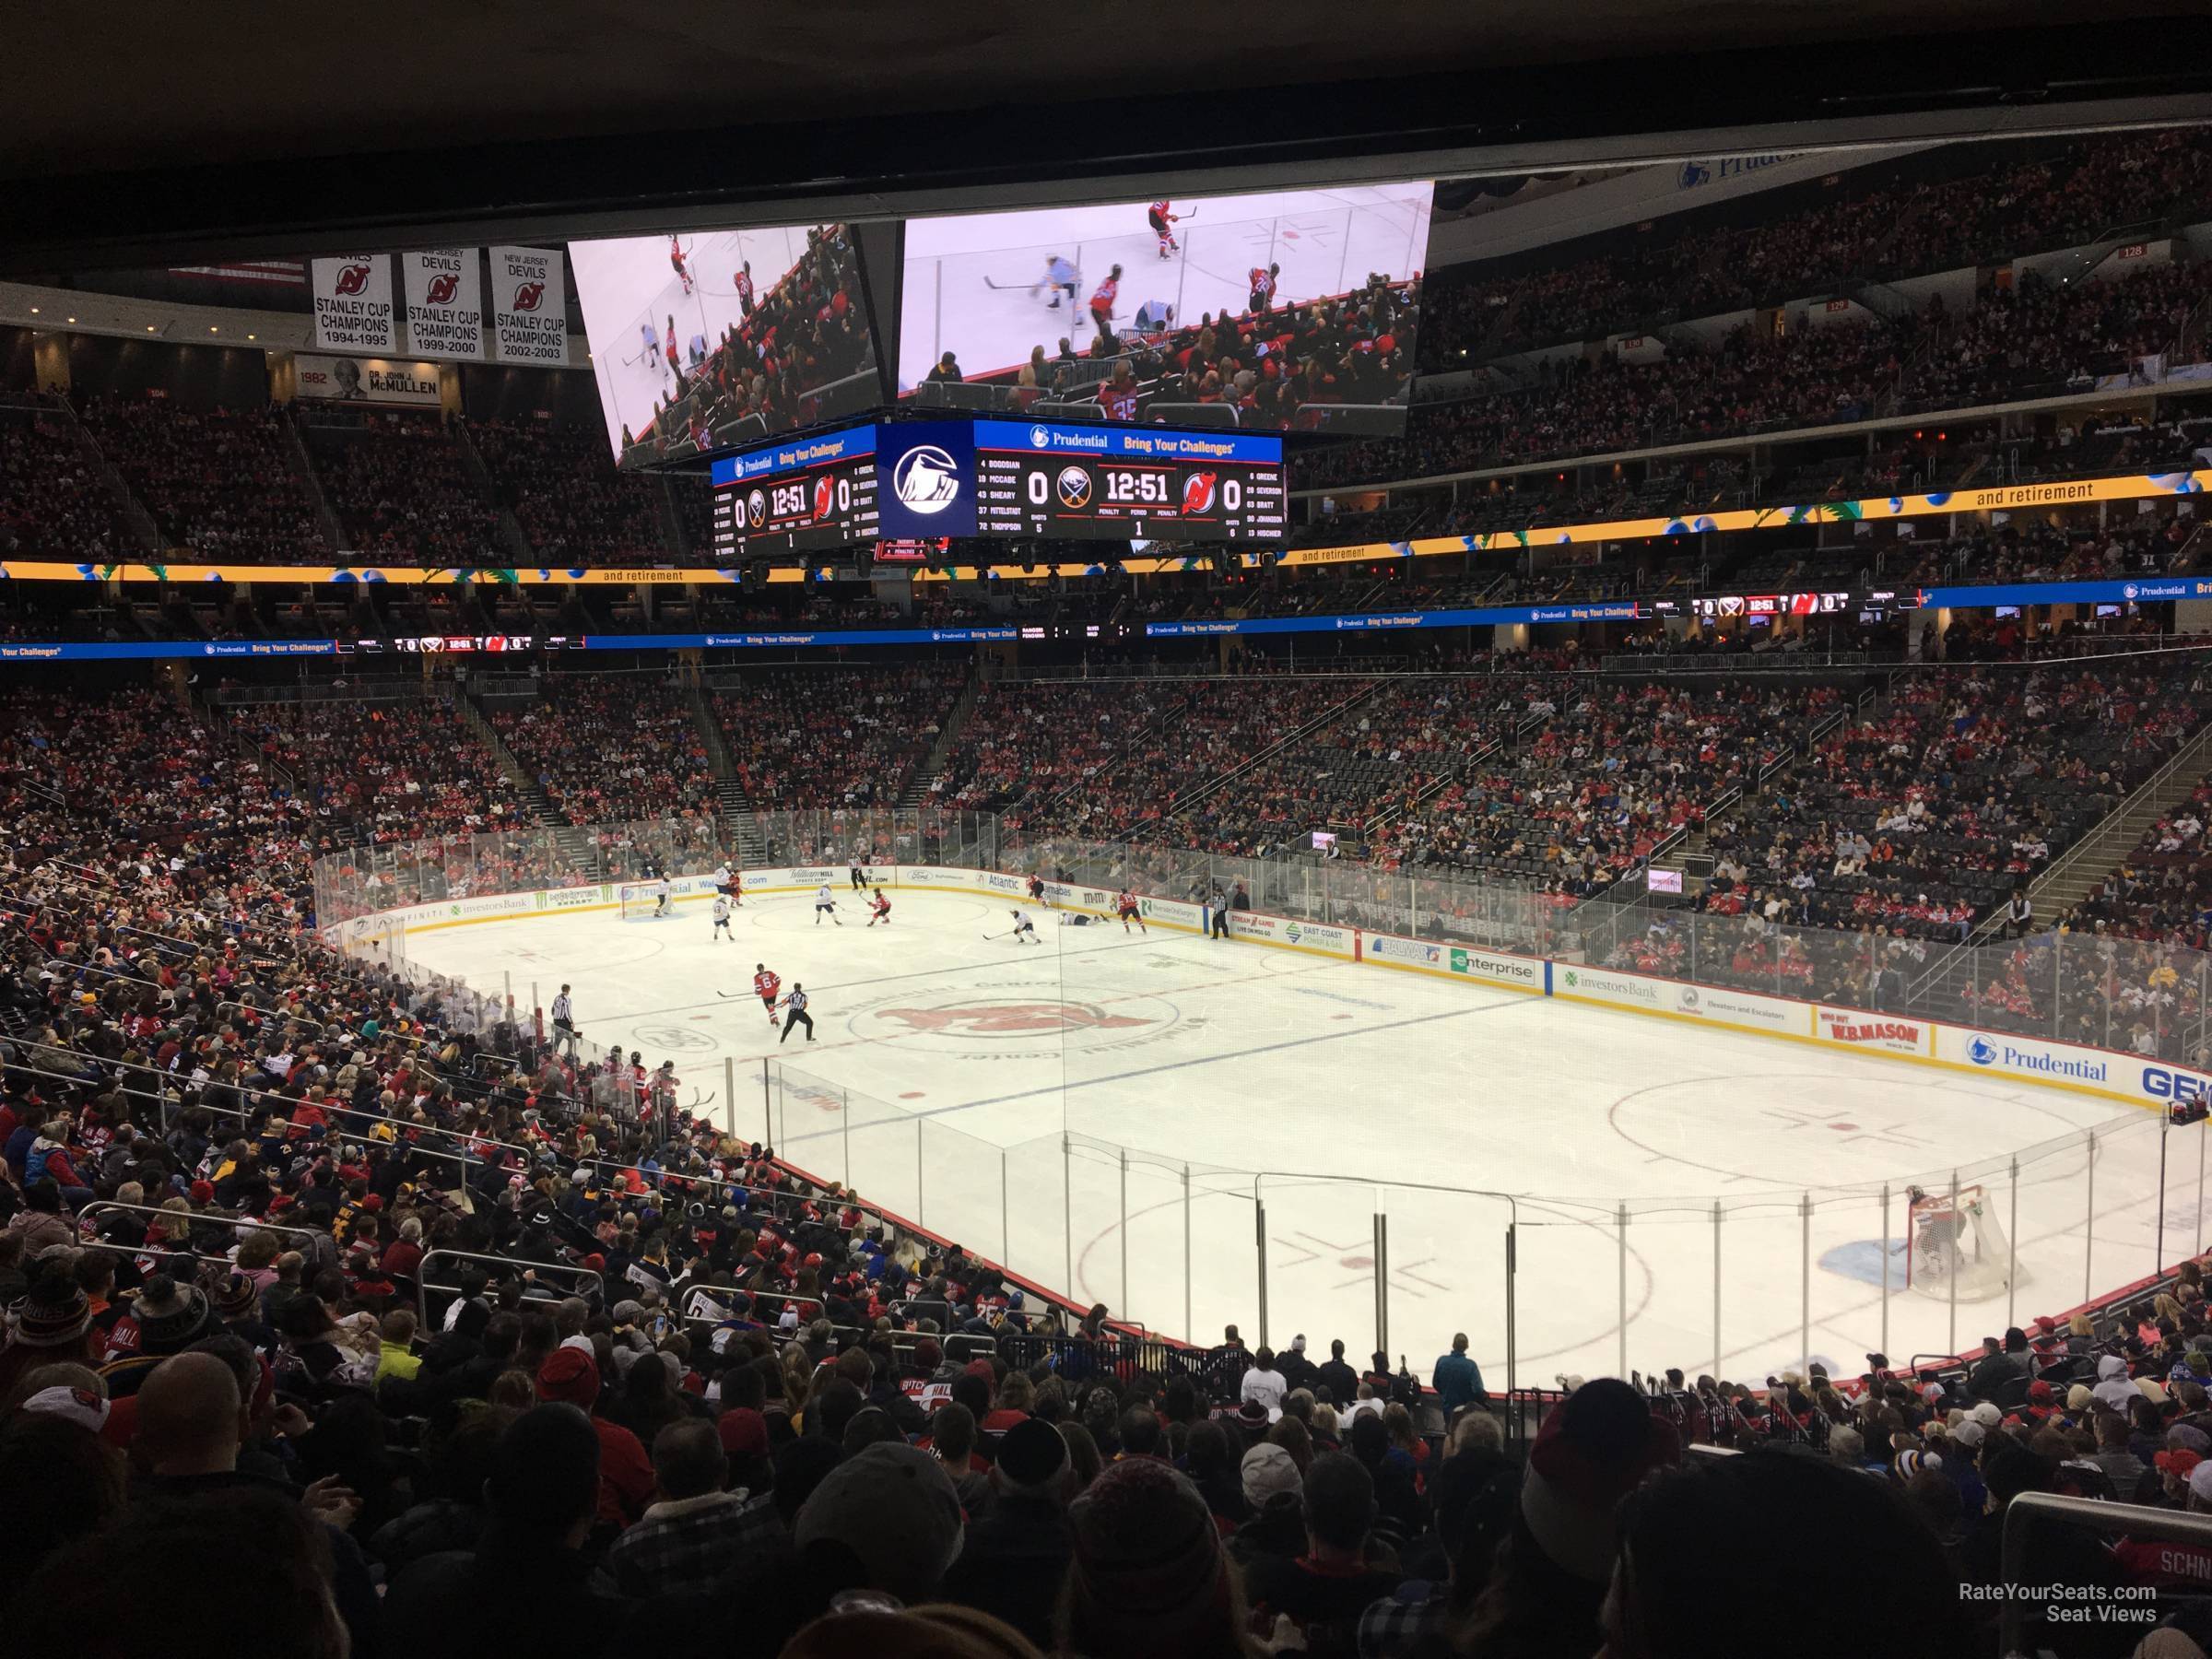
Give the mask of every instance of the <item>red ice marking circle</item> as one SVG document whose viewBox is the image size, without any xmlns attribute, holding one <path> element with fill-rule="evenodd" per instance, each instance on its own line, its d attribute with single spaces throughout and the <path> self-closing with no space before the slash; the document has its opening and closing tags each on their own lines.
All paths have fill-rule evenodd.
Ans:
<svg viewBox="0 0 2212 1659">
<path fill-rule="evenodd" d="M 1859 1126 L 1855 1124 L 1847 1122 L 1834 1122 L 1829 1125 L 1832 1131 L 1840 1133 L 1849 1133 L 1855 1132 Z"/>
<path fill-rule="evenodd" d="M 924 1091 L 905 1091 L 900 1094 L 899 1098 L 908 1100 L 915 1100 L 924 1098 Z"/>
</svg>

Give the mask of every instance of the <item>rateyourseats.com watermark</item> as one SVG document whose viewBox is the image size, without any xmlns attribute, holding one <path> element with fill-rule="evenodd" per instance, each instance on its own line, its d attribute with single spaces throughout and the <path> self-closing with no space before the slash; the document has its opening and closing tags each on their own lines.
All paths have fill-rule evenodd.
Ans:
<svg viewBox="0 0 2212 1659">
<path fill-rule="evenodd" d="M 2098 1585 L 2004 1583 L 1961 1585 L 1960 1594 L 1968 1601 L 1983 1604 L 2025 1604 L 2045 1621 L 2066 1624 L 2153 1624 L 2159 1619 L 2156 1587 L 2148 1585 Z"/>
</svg>

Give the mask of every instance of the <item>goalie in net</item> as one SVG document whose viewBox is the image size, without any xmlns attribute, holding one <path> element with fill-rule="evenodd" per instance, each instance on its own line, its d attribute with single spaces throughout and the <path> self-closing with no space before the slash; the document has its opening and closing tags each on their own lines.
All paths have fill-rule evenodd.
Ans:
<svg viewBox="0 0 2212 1659">
<path fill-rule="evenodd" d="M 1979 1185 L 1932 1194 L 1917 1187 L 1909 1188 L 1905 1283 L 1907 1288 L 1943 1299 L 1956 1293 L 1959 1300 L 1991 1300 L 2005 1294 L 2017 1276 L 2012 1253 L 1989 1194 Z"/>
</svg>

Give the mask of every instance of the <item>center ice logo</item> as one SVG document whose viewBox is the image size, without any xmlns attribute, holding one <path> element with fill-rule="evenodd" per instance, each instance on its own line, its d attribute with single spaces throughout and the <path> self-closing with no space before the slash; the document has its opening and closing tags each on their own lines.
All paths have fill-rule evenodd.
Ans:
<svg viewBox="0 0 2212 1659">
<path fill-rule="evenodd" d="M 981 1035 L 1018 1035 L 1045 1032 L 1138 1028 L 1154 1023 L 1146 1018 L 1107 1014 L 1093 1006 L 1058 1002 L 1015 1004 L 969 1004 L 939 1008 L 892 1007 L 880 1010 L 883 1018 L 901 1022 L 912 1030 Z"/>
<path fill-rule="evenodd" d="M 959 493 L 958 467 L 952 456 L 939 446 L 923 443 L 901 456 L 894 470 L 894 490 L 900 502 L 919 514 L 931 515 L 949 508 Z"/>
</svg>

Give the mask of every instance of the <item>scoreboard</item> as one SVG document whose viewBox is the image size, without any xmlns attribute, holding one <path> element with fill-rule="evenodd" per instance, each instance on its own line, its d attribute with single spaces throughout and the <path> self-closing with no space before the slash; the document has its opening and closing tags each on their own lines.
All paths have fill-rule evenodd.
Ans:
<svg viewBox="0 0 2212 1659">
<path fill-rule="evenodd" d="M 1103 427 L 1047 422 L 978 420 L 974 427 L 979 531 L 984 535 L 1039 536 L 1280 542 L 1288 530 L 1281 438 L 1234 430 L 1191 431 L 1155 427 Z"/>
<path fill-rule="evenodd" d="M 971 422 L 905 421 L 857 426 L 725 455 L 712 463 L 713 545 L 717 564 L 877 543 L 901 547 L 964 536 L 1280 543 L 1287 537 L 1287 497 L 1280 436 L 1238 431 L 981 419 Z"/>
<path fill-rule="evenodd" d="M 713 550 L 718 564 L 750 557 L 831 549 L 877 539 L 876 427 L 865 425 L 720 457 L 712 465 Z"/>
</svg>

